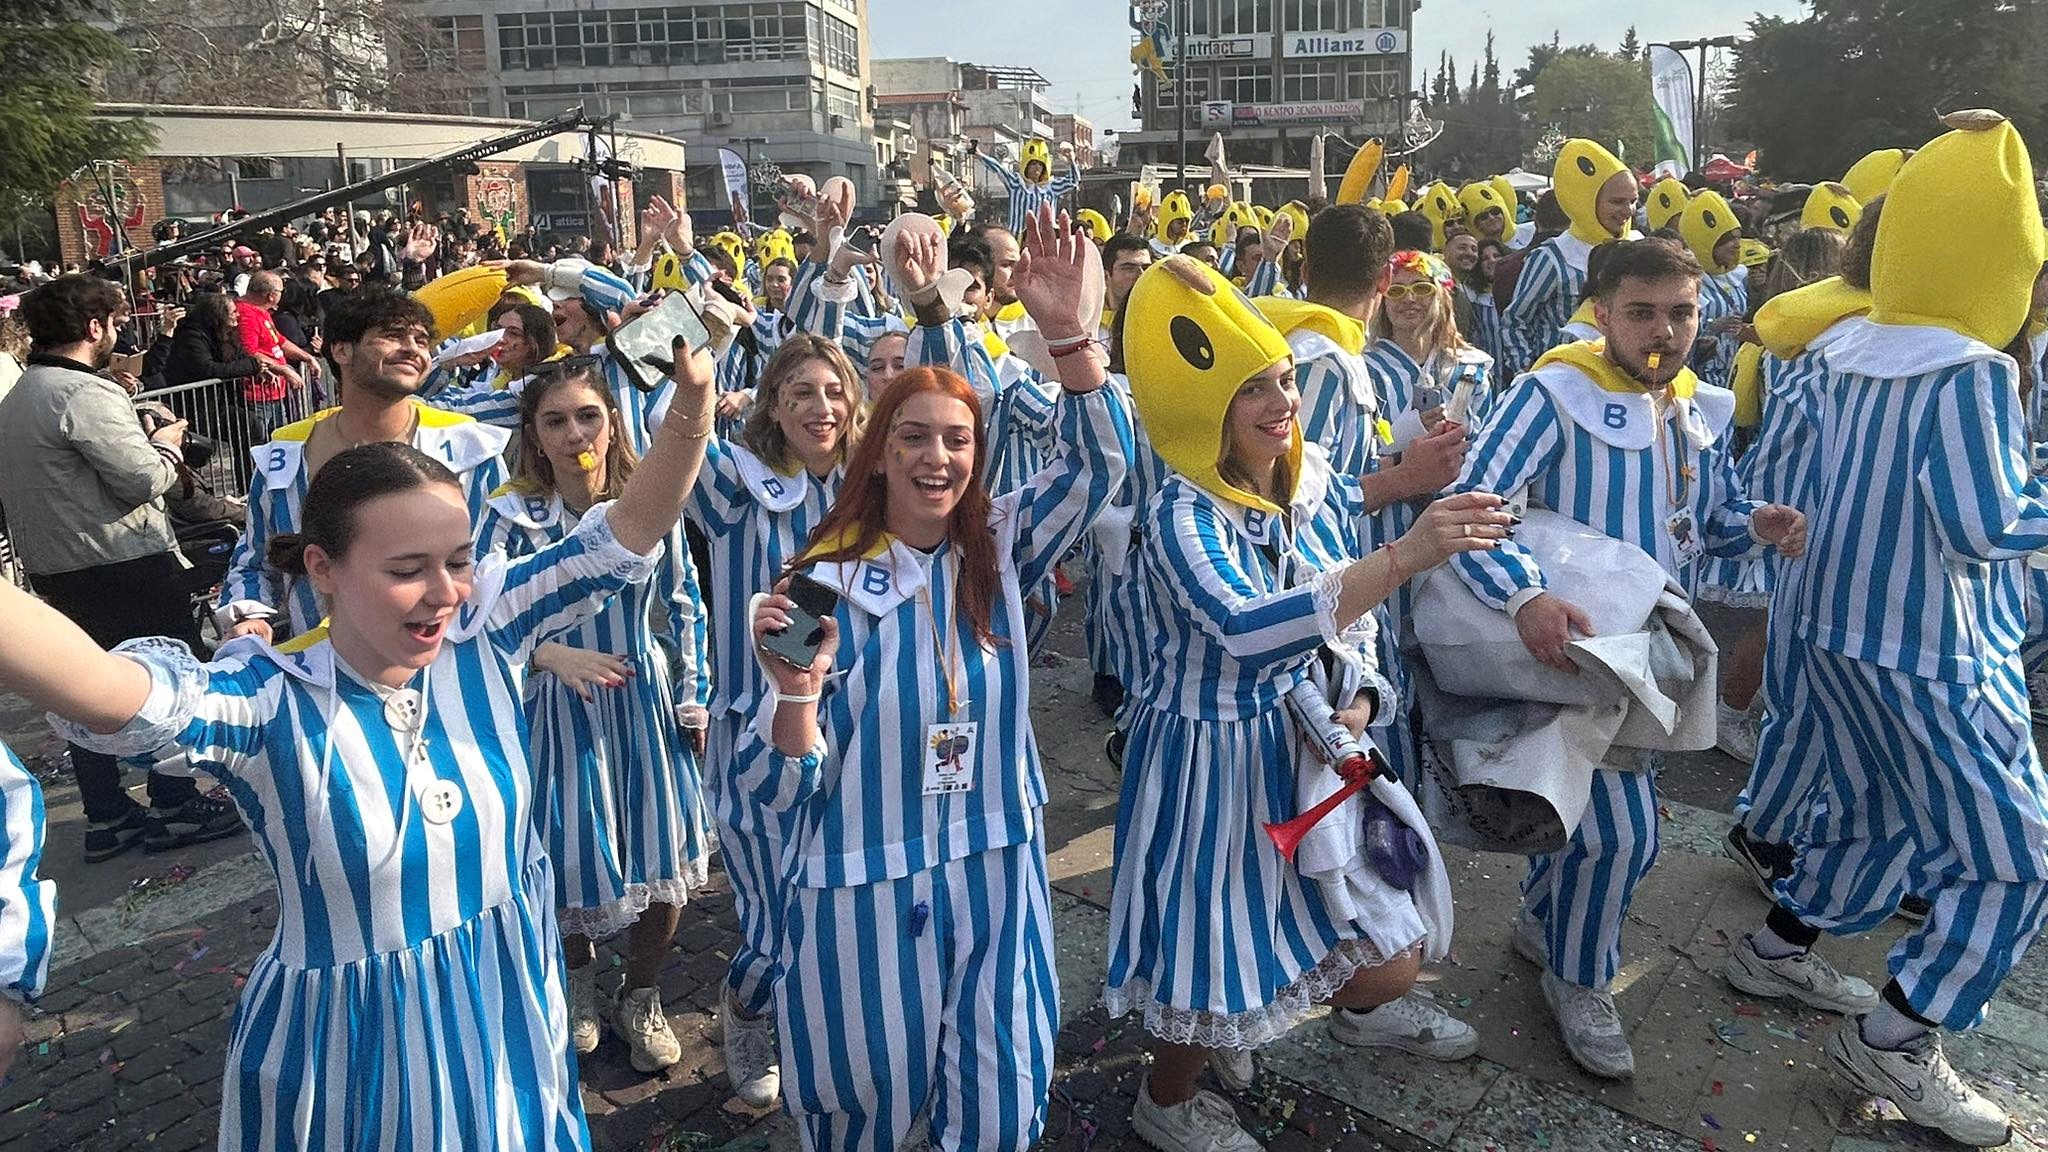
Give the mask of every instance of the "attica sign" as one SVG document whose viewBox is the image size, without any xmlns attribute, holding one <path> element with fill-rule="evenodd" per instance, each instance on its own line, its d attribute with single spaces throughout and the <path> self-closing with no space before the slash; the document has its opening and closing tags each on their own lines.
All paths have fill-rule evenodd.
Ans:
<svg viewBox="0 0 2048 1152">
<path fill-rule="evenodd" d="M 1407 51 L 1407 32 L 1403 29 L 1374 29 L 1342 34 L 1302 33 L 1287 34 L 1283 40 L 1283 55 L 1288 58 L 1332 56 L 1390 55 Z"/>
</svg>

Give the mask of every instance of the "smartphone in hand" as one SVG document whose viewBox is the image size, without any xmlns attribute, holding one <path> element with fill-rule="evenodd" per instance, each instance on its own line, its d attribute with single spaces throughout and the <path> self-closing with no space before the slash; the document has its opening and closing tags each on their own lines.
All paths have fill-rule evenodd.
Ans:
<svg viewBox="0 0 2048 1152">
<path fill-rule="evenodd" d="M 839 596 L 834 589 L 805 574 L 799 573 L 791 577 L 786 594 L 794 605 L 788 612 L 791 623 L 781 630 L 765 633 L 761 646 L 775 657 L 797 668 L 809 669 L 815 660 L 824 636 L 823 620 L 836 612 Z"/>
</svg>

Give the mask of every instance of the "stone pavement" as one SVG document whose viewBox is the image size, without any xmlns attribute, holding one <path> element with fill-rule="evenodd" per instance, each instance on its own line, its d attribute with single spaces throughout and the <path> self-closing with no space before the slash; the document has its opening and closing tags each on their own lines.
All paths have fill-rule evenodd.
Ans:
<svg viewBox="0 0 2048 1152">
<path fill-rule="evenodd" d="M 1260 1053 L 1260 1080 L 1237 1104 L 1270 1149 L 1456 1149 L 1465 1152 L 1584 1149 L 1835 1152 L 1951 1147 L 1905 1123 L 1886 1105 L 1853 1097 L 1820 1068 L 1818 1041 L 1833 1021 L 1733 995 L 1718 974 L 1727 946 L 1759 921 L 1766 904 L 1718 848 L 1742 771 L 1721 755 L 1676 758 L 1659 781 L 1667 802 L 1663 853 L 1632 912 L 1617 1000 L 1633 1035 L 1640 1072 L 1633 1084 L 1608 1085 L 1580 1074 L 1562 1053 L 1532 970 L 1506 948 L 1520 861 L 1448 849 L 1459 916 L 1454 957 L 1425 976 L 1434 994 L 1482 1030 L 1481 1055 L 1457 1066 L 1359 1054 L 1332 1044 L 1316 1020 Z M 228 842 L 161 859 L 136 855 L 89 868 L 78 865 L 76 797 L 60 779 L 48 785 L 53 827 L 49 870 L 59 876 L 65 921 L 55 970 L 24 1054 L 0 1091 L 0 1148 L 185 1149 L 212 1146 L 227 1026 L 241 977 L 268 939 L 276 908 L 267 873 L 244 843 Z M 1075 622 L 1065 619 L 1054 645 L 1065 657 L 1040 670 L 1033 696 L 1054 799 L 1046 818 L 1065 1013 L 1044 1148 L 1068 1152 L 1137 1148 L 1127 1117 L 1144 1066 L 1141 1035 L 1129 1021 L 1108 1021 L 1096 1003 L 1104 961 L 1117 777 L 1100 755 L 1104 725 L 1087 700 L 1088 676 Z M 717 1044 L 717 987 L 737 929 L 721 879 L 686 911 L 662 991 L 686 1056 L 663 1076 L 635 1074 L 612 1038 L 584 1063 L 582 1076 L 594 1143 L 602 1151 L 723 1148 L 780 1152 L 797 1146 L 786 1118 L 745 1111 L 730 1097 Z M 2038 948 L 2017 967 L 1983 1029 L 1951 1040 L 1950 1053 L 1965 1074 L 2011 1109 L 2021 1125 L 2014 1148 L 2048 1150 L 2048 950 Z M 1843 968 L 1878 980 L 1894 929 L 1822 946 Z M 34 752 L 41 735 L 0 702 L 0 730 L 17 750 Z"/>
</svg>

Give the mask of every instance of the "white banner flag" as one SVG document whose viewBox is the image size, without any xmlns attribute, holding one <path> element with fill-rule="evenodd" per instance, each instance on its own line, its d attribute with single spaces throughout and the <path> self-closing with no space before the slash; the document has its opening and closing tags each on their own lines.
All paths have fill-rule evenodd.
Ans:
<svg viewBox="0 0 2048 1152">
<path fill-rule="evenodd" d="M 1654 170 L 1657 176 L 1682 177 L 1688 173 L 1694 152 L 1695 128 L 1694 120 L 1695 100 L 1691 69 L 1685 58 L 1673 48 L 1661 44 L 1651 46 L 1649 50 L 1653 95 L 1657 117 L 1657 162 Z"/>
</svg>

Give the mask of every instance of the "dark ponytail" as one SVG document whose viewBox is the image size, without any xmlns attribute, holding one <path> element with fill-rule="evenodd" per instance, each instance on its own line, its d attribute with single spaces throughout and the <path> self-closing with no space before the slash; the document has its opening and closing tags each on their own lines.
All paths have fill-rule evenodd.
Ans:
<svg viewBox="0 0 2048 1152">
<path fill-rule="evenodd" d="M 269 566 L 294 577 L 306 575 L 305 554 L 307 547 L 318 546 L 331 557 L 344 556 L 356 533 L 356 510 L 371 499 L 436 484 L 460 487 L 456 476 L 445 465 L 406 443 L 382 442 L 357 446 L 336 454 L 316 473 L 302 505 L 300 532 L 278 534 L 270 540 L 265 558 Z"/>
</svg>

